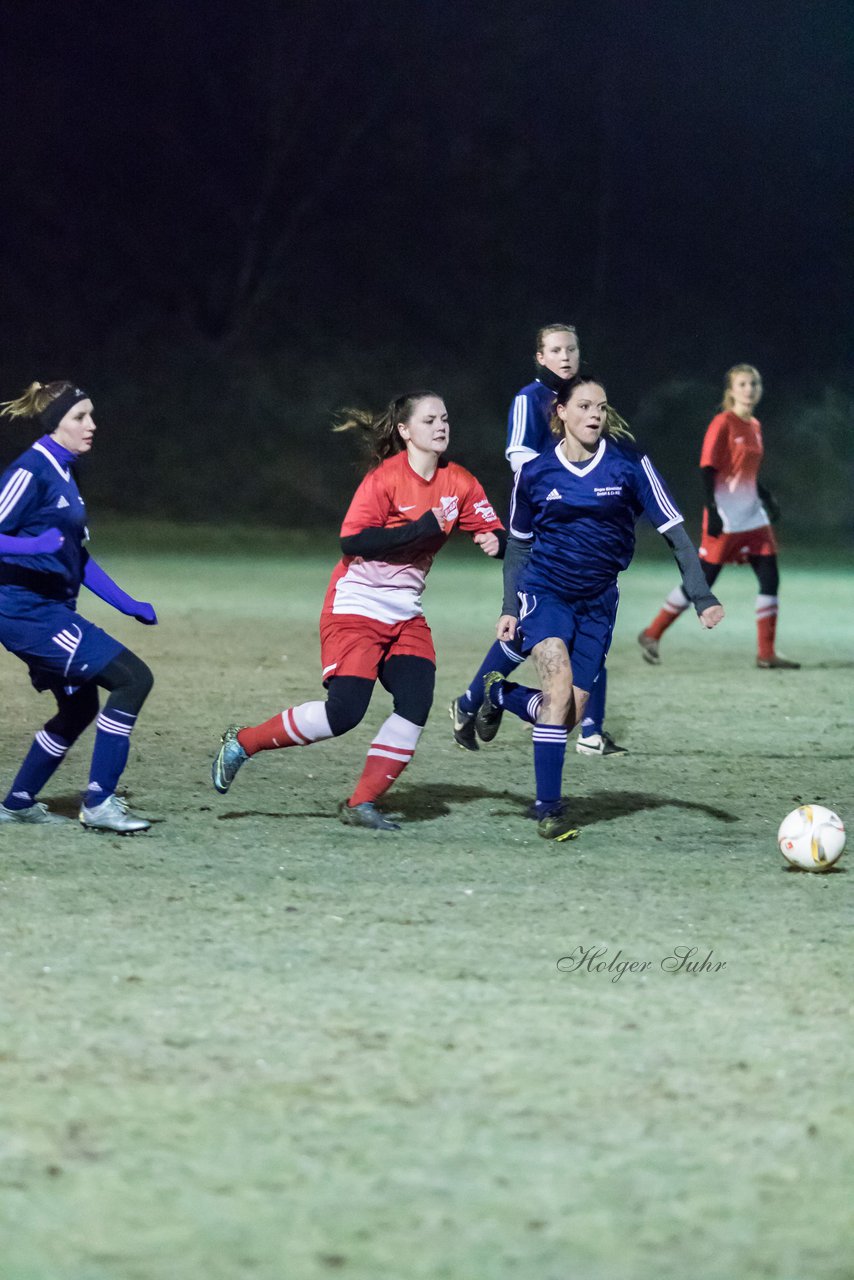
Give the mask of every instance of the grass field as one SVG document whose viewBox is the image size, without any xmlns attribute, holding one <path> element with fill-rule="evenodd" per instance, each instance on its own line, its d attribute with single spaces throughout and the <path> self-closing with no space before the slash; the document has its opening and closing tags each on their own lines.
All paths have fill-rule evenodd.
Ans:
<svg viewBox="0 0 854 1280">
<path fill-rule="evenodd" d="M 713 635 L 686 617 L 667 635 L 660 669 L 643 664 L 634 637 L 675 579 L 663 552 L 628 571 L 611 661 L 609 728 L 632 755 L 604 761 L 569 755 L 566 782 L 584 833 L 573 845 L 549 845 L 521 815 L 532 791 L 530 736 L 514 720 L 476 757 L 453 746 L 445 707 L 485 652 L 498 602 L 498 570 L 469 548 L 451 549 L 436 563 L 425 602 L 440 654 L 437 702 L 414 764 L 392 796 L 406 829 L 392 836 L 342 828 L 333 817 L 389 704 L 380 691 L 365 723 L 344 741 L 263 755 L 244 770 L 226 798 L 212 792 L 208 766 L 224 725 L 258 720 L 318 692 L 317 615 L 334 553 L 305 541 L 287 556 L 270 536 L 258 556 L 199 533 L 180 557 L 152 538 L 145 557 L 116 545 L 102 560 L 122 583 L 157 605 L 162 625 L 145 630 L 92 603 L 89 612 L 152 663 L 158 682 L 133 739 L 126 781 L 134 808 L 157 820 L 149 835 L 130 840 L 79 831 L 0 830 L 0 1277 L 4 1280 L 315 1280 L 335 1274 L 359 1280 L 659 1280 L 674 1278 L 841 1280 L 854 1276 L 852 1057 L 852 853 L 824 877 L 785 871 L 773 838 L 781 818 L 801 800 L 824 801 L 854 824 L 853 583 L 843 565 L 784 559 L 780 648 L 805 663 L 802 672 L 758 672 L 753 665 L 753 577 L 747 570 L 726 570 L 719 587 L 730 616 Z M 48 709 L 15 659 L 2 653 L 1 775 L 7 780 Z M 88 763 L 88 734 L 45 796 L 62 812 L 74 813 Z M 557 965 L 578 948 L 649 964 L 643 973 Z M 684 946 L 711 960 L 702 972 L 668 972 L 661 962 Z"/>
</svg>

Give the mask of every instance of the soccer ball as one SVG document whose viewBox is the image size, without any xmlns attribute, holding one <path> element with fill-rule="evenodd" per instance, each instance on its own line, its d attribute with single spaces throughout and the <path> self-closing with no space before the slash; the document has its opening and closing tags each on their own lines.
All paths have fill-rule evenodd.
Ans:
<svg viewBox="0 0 854 1280">
<path fill-rule="evenodd" d="M 800 807 L 789 814 L 780 825 L 777 838 L 780 850 L 787 862 L 800 869 L 810 871 L 825 871 L 839 859 L 845 847 L 846 837 L 844 825 L 838 815 L 821 805 L 809 804 Z"/>
</svg>

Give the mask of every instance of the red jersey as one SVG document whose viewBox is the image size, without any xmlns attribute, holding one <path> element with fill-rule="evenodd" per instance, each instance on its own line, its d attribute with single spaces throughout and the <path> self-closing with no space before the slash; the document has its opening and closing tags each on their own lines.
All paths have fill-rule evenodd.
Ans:
<svg viewBox="0 0 854 1280">
<path fill-rule="evenodd" d="M 324 604 L 324 612 L 360 615 L 393 624 L 423 614 L 421 598 L 432 561 L 456 526 L 470 533 L 496 531 L 503 528 L 477 479 L 453 461 L 439 466 L 431 479 L 426 481 L 412 469 L 405 450 L 388 459 L 367 474 L 356 491 L 341 528 L 341 537 L 352 536 L 367 528 L 395 528 L 416 520 L 435 507 L 444 512 L 444 531 L 428 541 L 392 552 L 383 560 L 344 556 L 333 572 Z"/>
<path fill-rule="evenodd" d="M 721 516 L 724 533 L 742 532 L 765 526 L 770 522 L 758 496 L 757 477 L 764 453 L 760 423 L 756 418 L 743 419 L 730 410 L 715 416 L 707 429 L 701 453 L 700 467 L 712 466 L 716 472 L 715 501 Z"/>
</svg>

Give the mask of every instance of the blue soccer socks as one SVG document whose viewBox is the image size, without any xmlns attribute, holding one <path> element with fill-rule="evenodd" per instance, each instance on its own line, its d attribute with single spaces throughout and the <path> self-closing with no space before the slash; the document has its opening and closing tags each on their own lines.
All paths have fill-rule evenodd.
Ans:
<svg viewBox="0 0 854 1280">
<path fill-rule="evenodd" d="M 544 808 L 556 805 L 560 802 L 563 770 L 567 744 L 568 728 L 564 725 L 535 724 L 532 735 L 533 743 L 537 801 L 538 807 Z"/>
<path fill-rule="evenodd" d="M 517 650 L 515 641 L 509 643 L 496 640 L 487 654 L 465 693 L 458 700 L 458 709 L 468 715 L 475 713 L 482 703 L 484 677 L 495 671 L 506 676 L 513 672 L 524 660 L 524 656 Z"/>
<path fill-rule="evenodd" d="M 32 745 L 12 784 L 3 804 L 8 810 L 19 810 L 31 807 L 36 797 L 49 780 L 64 758 L 70 745 L 66 740 L 43 729 L 36 734 Z"/>
<path fill-rule="evenodd" d="M 108 706 L 97 716 L 95 742 L 88 786 L 84 799 L 84 808 L 91 809 L 99 805 L 114 793 L 119 779 L 127 763 L 131 732 L 136 722 L 136 715 L 112 709 Z"/>
</svg>

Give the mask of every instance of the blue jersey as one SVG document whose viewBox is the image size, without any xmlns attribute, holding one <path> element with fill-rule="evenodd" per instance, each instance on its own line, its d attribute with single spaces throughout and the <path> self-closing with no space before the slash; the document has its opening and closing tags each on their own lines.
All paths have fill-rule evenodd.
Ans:
<svg viewBox="0 0 854 1280">
<path fill-rule="evenodd" d="M 87 557 L 83 544 L 88 537 L 85 506 L 71 469 L 63 459 L 68 454 L 44 438 L 31 445 L 0 477 L 0 533 L 29 536 L 42 533 L 56 527 L 64 536 L 65 542 L 55 553 L 0 558 L 0 562 L 32 570 L 51 577 L 45 579 L 58 597 L 73 600 L 78 594 Z M 0 596 L 6 591 L 16 592 L 17 588 L 0 586 Z"/>
<path fill-rule="evenodd" d="M 541 454 L 555 441 L 549 426 L 557 394 L 538 379 L 521 389 L 514 399 L 509 409 L 507 442 L 505 457 L 510 458 L 511 453 L 521 450 Z"/>
<path fill-rule="evenodd" d="M 520 591 L 550 591 L 571 601 L 598 596 L 616 581 L 617 575 L 630 564 L 635 544 L 635 522 L 644 512 L 660 533 L 684 520 L 662 479 L 647 456 L 633 446 L 603 437 L 590 463 L 580 464 L 569 462 L 558 445 L 525 464 L 517 474 L 511 502 L 509 529 L 511 536 L 533 544 L 531 556 L 519 583 Z"/>
</svg>

